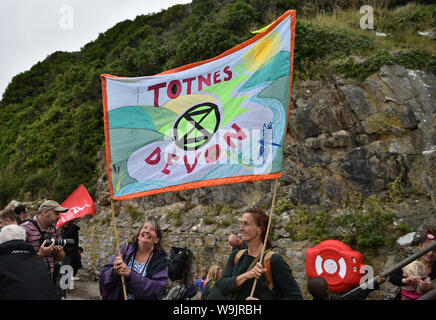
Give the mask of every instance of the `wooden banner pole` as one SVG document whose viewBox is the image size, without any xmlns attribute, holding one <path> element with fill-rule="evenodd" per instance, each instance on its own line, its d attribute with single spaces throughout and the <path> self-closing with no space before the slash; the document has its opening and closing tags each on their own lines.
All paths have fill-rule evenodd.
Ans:
<svg viewBox="0 0 436 320">
<path fill-rule="evenodd" d="M 116 240 L 116 244 L 117 250 L 119 256 L 122 257 L 120 250 L 119 240 L 118 235 L 116 224 L 115 216 L 114 203 L 113 199 L 111 199 L 112 218 L 114 231 L 114 235 Z M 121 275 L 121 279 L 122 285 L 123 290 L 124 300 L 128 300 L 124 276 Z"/>
<path fill-rule="evenodd" d="M 276 194 L 278 183 L 278 179 L 276 179 L 274 189 L 272 203 L 270 211 L 267 229 L 260 258 L 259 261 L 262 265 L 263 263 L 263 258 L 266 247 L 266 245 L 269 235 L 271 226 L 272 216 L 274 211 L 274 207 Z M 253 284 L 252 289 L 250 295 L 250 297 L 254 297 L 253 296 L 257 282 L 258 279 L 256 278 Z"/>
</svg>

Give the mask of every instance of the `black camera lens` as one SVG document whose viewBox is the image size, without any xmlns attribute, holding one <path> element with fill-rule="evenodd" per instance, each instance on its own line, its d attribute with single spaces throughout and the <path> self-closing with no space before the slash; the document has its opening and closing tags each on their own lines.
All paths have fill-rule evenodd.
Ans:
<svg viewBox="0 0 436 320">
<path fill-rule="evenodd" d="M 54 244 L 57 245 L 64 246 L 68 244 L 73 245 L 74 243 L 74 239 L 64 239 L 60 238 L 62 239 L 45 239 L 46 241 L 46 245 L 44 246 L 50 246 L 54 240 Z"/>
</svg>

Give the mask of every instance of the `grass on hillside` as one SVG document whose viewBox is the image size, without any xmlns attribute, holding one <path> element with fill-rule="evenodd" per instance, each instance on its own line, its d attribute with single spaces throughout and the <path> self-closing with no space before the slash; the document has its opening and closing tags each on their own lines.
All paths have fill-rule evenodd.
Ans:
<svg viewBox="0 0 436 320">
<path fill-rule="evenodd" d="M 389 10 L 384 8 L 374 8 L 374 29 L 364 30 L 360 28 L 360 21 L 364 14 L 359 12 L 359 8 L 338 9 L 331 13 L 320 12 L 307 16 L 299 16 L 297 22 L 305 26 L 310 26 L 309 30 L 315 29 L 328 31 L 326 36 L 320 36 L 320 30 L 314 40 L 321 45 L 326 42 L 324 37 L 334 35 L 328 42 L 332 42 L 332 50 L 324 57 L 318 57 L 314 60 L 308 59 L 294 62 L 295 76 L 297 81 L 308 78 L 318 79 L 329 73 L 341 74 L 362 81 L 375 72 L 384 64 L 395 63 L 400 64 L 408 68 L 427 70 L 436 73 L 436 41 L 418 34 L 418 31 L 436 31 L 436 5 L 419 5 L 415 3 L 410 3 L 404 6 Z M 296 52 L 302 49 L 296 38 Z M 376 32 L 389 34 L 385 37 L 376 35 Z M 302 36 L 308 36 L 305 31 Z"/>
<path fill-rule="evenodd" d="M 431 55 L 436 55 L 436 41 L 424 36 L 419 35 L 418 31 L 422 32 L 431 30 L 436 31 L 436 5 L 425 6 L 414 3 L 410 3 L 406 5 L 392 10 L 381 8 L 374 8 L 374 29 L 361 30 L 360 25 L 360 21 L 364 14 L 361 14 L 358 9 L 335 10 L 332 14 L 319 13 L 313 18 L 302 17 L 297 20 L 307 23 L 311 23 L 333 29 L 345 30 L 361 36 L 369 36 L 374 40 L 375 48 L 367 51 L 361 50 L 362 55 L 371 55 L 376 51 L 385 50 L 392 51 L 406 49 L 411 49 L 423 51 Z M 386 37 L 376 36 L 376 32 L 390 34 Z"/>
</svg>

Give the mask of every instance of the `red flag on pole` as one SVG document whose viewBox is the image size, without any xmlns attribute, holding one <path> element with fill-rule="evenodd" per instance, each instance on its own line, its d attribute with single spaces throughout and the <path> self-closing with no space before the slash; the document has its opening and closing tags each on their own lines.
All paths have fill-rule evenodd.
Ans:
<svg viewBox="0 0 436 320">
<path fill-rule="evenodd" d="M 56 226 L 59 227 L 65 223 L 71 220 L 78 218 L 83 217 L 88 214 L 95 215 L 95 205 L 93 200 L 87 190 L 82 184 L 60 205 L 70 209 L 65 213 L 61 213 L 60 218 Z"/>
</svg>

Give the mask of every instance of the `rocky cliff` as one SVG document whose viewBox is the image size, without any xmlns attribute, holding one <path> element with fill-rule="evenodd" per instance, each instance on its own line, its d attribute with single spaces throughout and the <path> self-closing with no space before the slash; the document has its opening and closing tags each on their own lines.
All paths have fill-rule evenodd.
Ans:
<svg viewBox="0 0 436 320">
<path fill-rule="evenodd" d="M 323 81 L 305 81 L 293 84 L 292 99 L 286 139 L 283 175 L 280 179 L 274 213 L 272 238 L 275 249 L 283 255 L 290 265 L 301 289 L 307 299 L 305 264 L 305 251 L 322 240 L 334 238 L 345 241 L 354 249 L 363 253 L 366 263 L 372 266 L 376 274 L 386 269 L 414 251 L 413 236 L 429 226 L 436 226 L 436 75 L 417 70 L 409 70 L 397 65 L 386 65 L 363 82 L 336 77 Z M 144 216 L 153 215 L 158 218 L 165 235 L 165 246 L 186 245 L 194 252 L 196 267 L 217 263 L 224 267 L 230 250 L 227 240 L 229 233 L 238 233 L 239 219 L 245 207 L 271 208 L 273 181 L 258 182 L 212 187 L 158 195 L 115 203 L 116 221 L 121 244 L 125 242 L 132 231 L 140 227 Z M 100 176 L 94 198 L 96 202 L 96 216 L 91 219 L 83 219 L 79 224 L 84 268 L 98 275 L 101 266 L 116 252 L 104 156 L 101 152 Z M 371 294 L 372 299 L 390 298 L 394 295 L 395 287 L 386 282 L 380 290 Z M 408 233 L 409 241 L 395 241 Z"/>
</svg>

